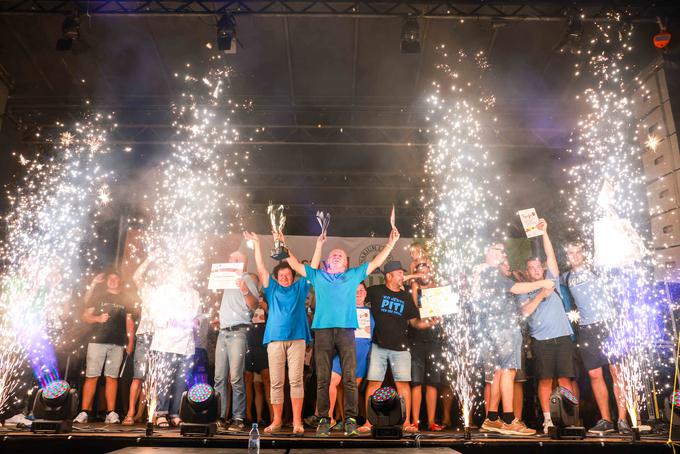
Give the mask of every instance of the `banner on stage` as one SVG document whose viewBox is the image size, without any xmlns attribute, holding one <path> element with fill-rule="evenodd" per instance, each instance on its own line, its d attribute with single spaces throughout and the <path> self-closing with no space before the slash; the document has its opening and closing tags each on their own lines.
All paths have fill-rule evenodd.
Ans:
<svg viewBox="0 0 680 454">
<path fill-rule="evenodd" d="M 422 289 L 420 315 L 421 319 L 436 317 L 457 313 L 459 309 L 459 302 L 458 295 L 452 291 L 451 285 L 442 287 Z"/>
<path fill-rule="evenodd" d="M 208 285 L 208 290 L 238 289 L 237 280 L 241 278 L 244 268 L 244 263 L 216 263 L 212 265 Z"/>
<path fill-rule="evenodd" d="M 355 332 L 355 338 L 367 339 L 371 339 L 370 314 L 370 309 L 364 308 L 357 308 L 357 313 L 359 328 Z"/>
<path fill-rule="evenodd" d="M 534 208 L 517 211 L 528 239 L 529 238 L 537 237 L 543 235 L 543 231 L 537 228 L 539 221 L 536 211 Z"/>
</svg>

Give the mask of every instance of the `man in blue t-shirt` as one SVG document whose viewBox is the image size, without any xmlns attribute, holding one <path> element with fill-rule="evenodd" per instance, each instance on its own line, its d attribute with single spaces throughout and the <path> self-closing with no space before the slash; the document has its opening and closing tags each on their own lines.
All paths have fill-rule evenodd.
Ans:
<svg viewBox="0 0 680 454">
<path fill-rule="evenodd" d="M 615 431 L 609 405 L 609 395 L 603 373 L 603 366 L 608 366 L 612 375 L 614 391 L 618 409 L 618 432 L 629 435 L 632 431 L 626 419 L 627 411 L 619 384 L 619 368 L 614 364 L 610 364 L 610 359 L 603 353 L 603 344 L 609 336 L 608 324 L 614 316 L 613 308 L 604 290 L 604 284 L 600 278 L 586 262 L 582 243 L 575 242 L 567 245 L 566 252 L 570 270 L 562 276 L 562 282 L 568 289 L 580 314 L 577 347 L 585 368 L 588 372 L 593 392 L 601 417 L 594 427 L 588 430 L 590 434 L 601 435 Z"/>
<path fill-rule="evenodd" d="M 301 264 L 291 252 L 288 262 L 296 272 L 310 281 L 314 287 L 316 296 L 316 308 L 312 326 L 314 333 L 314 354 L 317 377 L 317 409 L 319 421 L 317 436 L 330 436 L 329 406 L 330 408 L 329 391 L 333 353 L 337 350 L 341 363 L 345 405 L 345 435 L 359 435 L 356 419 L 358 412 L 357 404 L 355 331 L 358 327 L 356 304 L 356 291 L 359 284 L 386 260 L 400 236 L 398 230 L 394 227 L 385 246 L 373 260 L 356 267 L 348 269 L 348 258 L 346 252 L 341 249 L 333 249 L 328 256 L 325 270 L 318 270 L 308 265 Z"/>
<path fill-rule="evenodd" d="M 562 303 L 561 298 L 556 288 L 544 289 L 518 295 L 522 315 L 527 318 L 535 363 L 535 374 L 538 379 L 538 398 L 544 417 L 544 432 L 548 434 L 548 429 L 553 425 L 550 417 L 549 400 L 552 389 L 553 379 L 557 379 L 558 384 L 573 392 L 572 379 L 576 376 L 575 357 L 575 346 L 571 338 L 573 332 Z M 547 274 L 543 269 L 540 259 L 534 257 L 527 260 L 527 274 L 531 282 L 546 279 L 556 281 L 560 275 L 555 254 L 547 229 L 548 223 L 542 218 L 536 228 L 543 231 L 543 245 L 546 256 Z"/>
</svg>

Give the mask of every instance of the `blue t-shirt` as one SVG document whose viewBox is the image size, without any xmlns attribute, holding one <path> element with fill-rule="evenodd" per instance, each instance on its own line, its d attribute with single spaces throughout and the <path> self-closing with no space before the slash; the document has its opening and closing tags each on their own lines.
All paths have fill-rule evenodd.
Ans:
<svg viewBox="0 0 680 454">
<path fill-rule="evenodd" d="M 608 301 L 604 291 L 603 286 L 598 277 L 590 270 L 582 269 L 578 271 L 570 271 L 563 274 L 562 279 L 563 284 L 568 288 L 578 309 L 580 317 L 579 325 L 587 325 L 608 320 L 613 317 L 613 311 Z"/>
<path fill-rule="evenodd" d="M 311 329 L 338 328 L 358 328 L 356 308 L 356 293 L 359 283 L 365 279 L 367 275 L 368 262 L 357 267 L 349 269 L 342 273 L 330 274 L 325 271 L 312 268 L 305 264 L 306 277 L 314 286 L 316 298 L 316 309 Z"/>
<path fill-rule="evenodd" d="M 303 339 L 308 343 L 312 341 L 307 318 L 305 302 L 310 289 L 310 283 L 305 279 L 300 279 L 287 288 L 282 286 L 271 276 L 268 285 L 264 290 L 264 294 L 269 310 L 263 341 L 264 346 L 273 341 L 287 341 Z"/>
<path fill-rule="evenodd" d="M 533 313 L 529 315 L 528 320 L 529 331 L 531 336 L 538 340 L 546 340 L 566 336 L 571 336 L 573 332 L 562 302 L 555 290 L 550 295 L 540 303 Z M 533 299 L 541 290 L 541 288 L 530 293 L 519 295 L 518 299 L 521 305 Z M 549 270 L 545 279 L 556 280 Z M 556 285 L 560 284 L 556 282 Z"/>
</svg>

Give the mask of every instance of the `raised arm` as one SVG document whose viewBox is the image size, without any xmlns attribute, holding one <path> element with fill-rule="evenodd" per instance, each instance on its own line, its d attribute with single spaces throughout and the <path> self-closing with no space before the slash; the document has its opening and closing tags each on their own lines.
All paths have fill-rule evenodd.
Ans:
<svg viewBox="0 0 680 454">
<path fill-rule="evenodd" d="M 546 256 L 546 263 L 547 267 L 550 272 L 555 278 L 559 277 L 559 270 L 556 257 L 553 246 L 548 234 L 548 225 L 545 219 L 540 219 L 537 228 L 544 232 L 543 237 L 543 243 L 544 249 Z"/>
<path fill-rule="evenodd" d="M 270 276 L 264 264 L 262 254 L 260 241 L 258 235 L 254 233 L 250 232 L 244 232 L 243 234 L 246 240 L 252 241 L 254 248 L 254 252 L 256 265 L 258 274 L 263 287 L 266 288 L 268 287 L 269 281 Z"/>
<path fill-rule="evenodd" d="M 529 293 L 535 290 L 543 288 L 544 289 L 551 290 L 555 287 L 554 281 L 550 280 L 540 280 L 532 282 L 517 282 L 511 287 L 510 292 L 514 294 L 522 294 Z"/>
<path fill-rule="evenodd" d="M 384 248 L 376 255 L 374 259 L 369 262 L 367 270 L 367 275 L 372 273 L 373 271 L 381 266 L 387 258 L 394 247 L 400 236 L 399 232 L 395 227 L 391 232 L 388 240 Z"/>
<path fill-rule="evenodd" d="M 86 289 L 85 296 L 84 294 L 83 300 L 86 306 L 87 306 L 91 299 L 94 293 L 95 288 L 105 280 L 105 273 L 100 273 L 94 277 L 90 285 Z"/>
<path fill-rule="evenodd" d="M 139 288 L 143 285 L 143 279 L 146 272 L 149 266 L 152 262 L 151 255 L 149 254 L 136 270 L 133 275 L 132 279 L 136 287 Z"/>
<path fill-rule="evenodd" d="M 289 256 L 286 260 L 287 262 L 296 273 L 302 277 L 307 277 L 304 265 L 301 263 L 289 248 Z M 283 234 L 273 233 L 275 238 L 279 239 L 285 243 L 285 238 Z"/>
<path fill-rule="evenodd" d="M 327 239 L 325 234 L 321 234 L 317 239 L 314 253 L 310 264 L 311 268 L 318 269 L 321 261 L 323 246 Z"/>
</svg>

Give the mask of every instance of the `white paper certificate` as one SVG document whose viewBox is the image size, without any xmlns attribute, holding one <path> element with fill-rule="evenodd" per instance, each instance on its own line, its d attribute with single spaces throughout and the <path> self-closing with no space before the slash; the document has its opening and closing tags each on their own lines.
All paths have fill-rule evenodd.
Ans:
<svg viewBox="0 0 680 454">
<path fill-rule="evenodd" d="M 442 287 L 422 289 L 420 315 L 421 319 L 433 317 L 438 317 L 449 314 L 457 313 L 459 309 L 459 302 L 458 295 L 452 291 L 451 285 Z"/>
<path fill-rule="evenodd" d="M 537 228 L 539 221 L 536 211 L 534 208 L 517 211 L 528 239 L 531 238 L 543 235 L 543 231 Z"/>
<path fill-rule="evenodd" d="M 355 330 L 355 338 L 371 339 L 370 318 L 370 309 L 366 308 L 357 308 L 357 312 L 358 322 L 359 328 Z"/>
<path fill-rule="evenodd" d="M 244 263 L 217 263 L 212 265 L 209 280 L 208 289 L 212 290 L 229 289 L 237 289 L 236 281 L 241 278 L 244 268 Z"/>
</svg>

